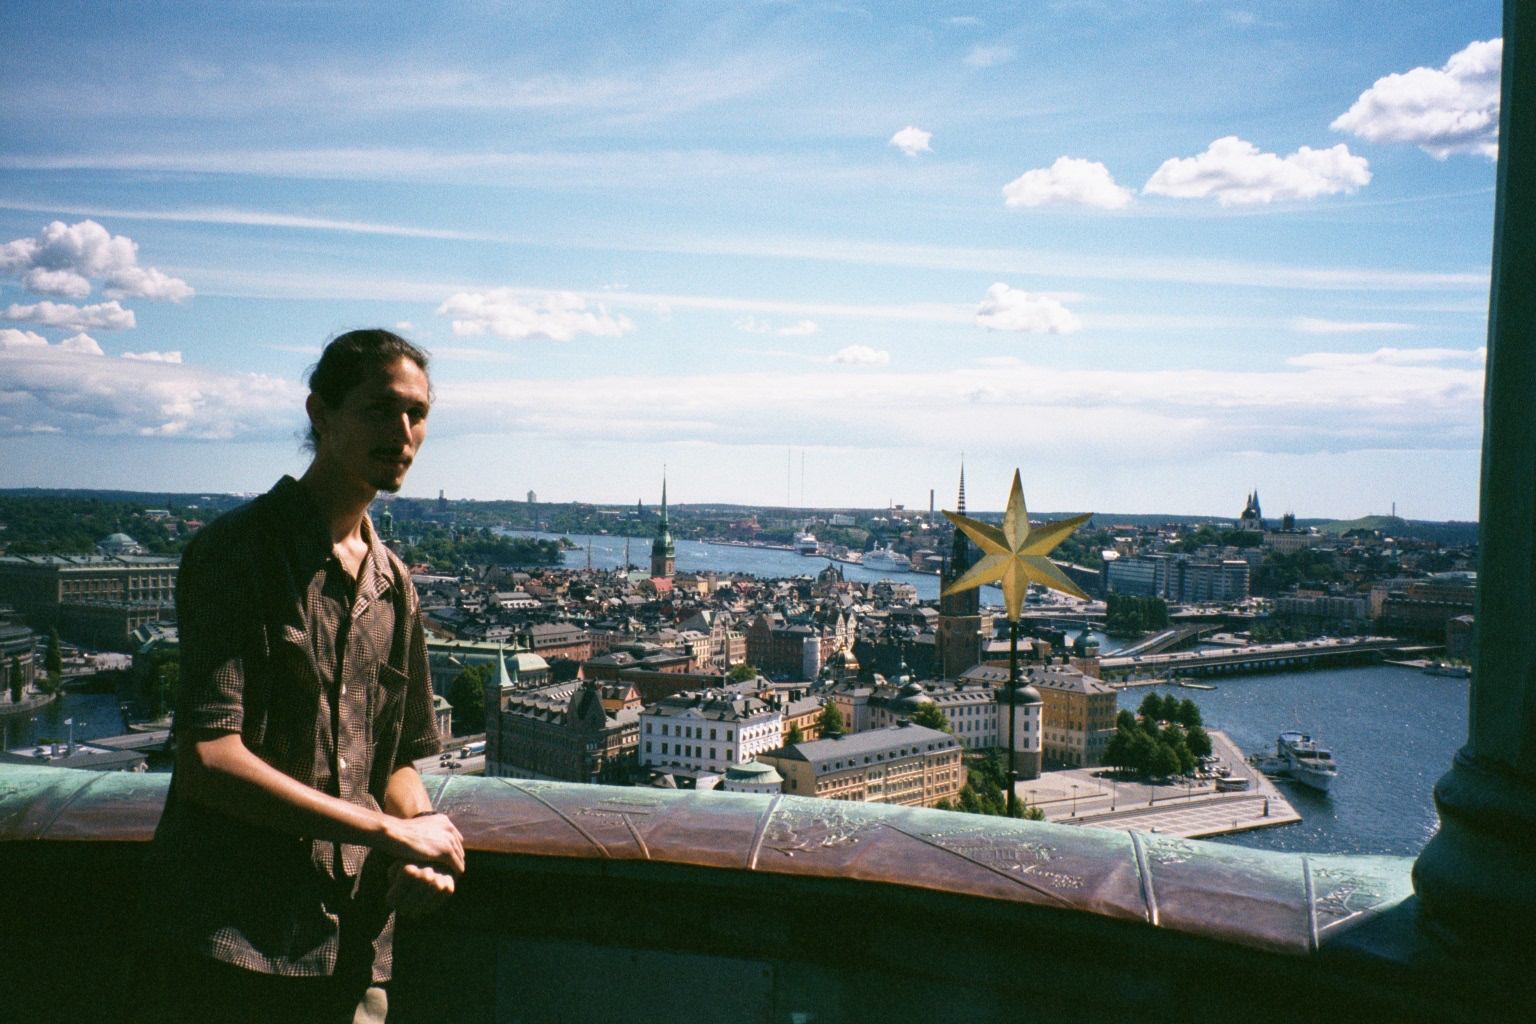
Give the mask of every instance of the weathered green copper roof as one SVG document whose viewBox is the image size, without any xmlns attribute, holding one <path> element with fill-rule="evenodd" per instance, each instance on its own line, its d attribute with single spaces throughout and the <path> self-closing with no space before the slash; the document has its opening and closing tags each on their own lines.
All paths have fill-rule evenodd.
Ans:
<svg viewBox="0 0 1536 1024">
<path fill-rule="evenodd" d="M 432 776 L 424 779 L 435 805 L 453 818 L 470 849 L 483 852 L 610 860 L 647 860 L 728 870 L 868 881 L 1058 908 L 1281 953 L 1308 954 L 1332 938 L 1398 904 L 1411 893 L 1409 858 L 1278 853 L 1169 837 L 981 816 L 949 811 L 782 796 L 624 788 L 500 778 Z M 165 799 L 170 776 L 0 766 L 0 842 L 31 840 L 150 840 Z"/>
</svg>

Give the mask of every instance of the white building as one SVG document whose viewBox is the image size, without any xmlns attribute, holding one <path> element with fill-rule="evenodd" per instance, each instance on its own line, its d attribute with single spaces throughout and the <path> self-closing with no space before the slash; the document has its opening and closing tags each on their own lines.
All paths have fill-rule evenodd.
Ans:
<svg viewBox="0 0 1536 1024">
<path fill-rule="evenodd" d="M 676 693 L 641 711 L 639 765 L 697 779 L 723 776 L 731 767 L 748 763 L 759 754 L 782 746 L 781 712 L 758 698 L 718 689 Z"/>
<path fill-rule="evenodd" d="M 875 698 L 869 701 L 871 728 L 882 728 L 908 721 L 924 704 L 932 704 L 944 714 L 952 735 L 965 747 L 973 749 L 999 748 L 1006 750 L 1009 742 L 1008 717 L 1007 669 L 980 664 L 967 671 L 959 683 L 934 682 L 906 684 L 894 698 Z M 1043 699 L 1033 687 L 1021 686 L 1017 702 L 1014 740 L 1017 766 L 1022 778 L 1035 778 L 1039 772 L 1042 754 Z"/>
</svg>

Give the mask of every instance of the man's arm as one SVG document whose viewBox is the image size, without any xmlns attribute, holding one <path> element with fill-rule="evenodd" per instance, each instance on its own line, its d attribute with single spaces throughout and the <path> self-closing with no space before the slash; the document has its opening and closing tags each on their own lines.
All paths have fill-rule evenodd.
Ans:
<svg viewBox="0 0 1536 1024">
<path fill-rule="evenodd" d="M 420 917 L 431 913 L 443 904 L 455 892 L 455 882 L 453 874 L 428 864 L 414 863 L 403 860 L 392 868 L 388 902 L 405 918 Z M 386 791 L 384 809 L 386 814 L 404 818 L 433 815 L 431 802 L 419 774 L 413 766 L 408 765 L 396 770 L 390 778 Z"/>
<path fill-rule="evenodd" d="M 463 841 L 457 829 L 446 816 L 405 817 L 351 804 L 304 784 L 267 764 L 246 748 L 239 733 L 214 734 L 199 732 L 185 738 L 178 749 L 177 774 L 190 800 L 241 819 L 294 834 L 374 847 L 402 860 L 438 865 L 458 874 L 464 870 Z M 423 785 L 413 768 L 406 767 L 392 775 L 386 797 L 393 796 L 398 807 L 432 810 Z"/>
</svg>

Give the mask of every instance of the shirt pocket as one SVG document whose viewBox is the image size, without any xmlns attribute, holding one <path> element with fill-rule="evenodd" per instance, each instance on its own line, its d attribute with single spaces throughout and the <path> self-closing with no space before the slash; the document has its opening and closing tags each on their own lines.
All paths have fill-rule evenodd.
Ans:
<svg viewBox="0 0 1536 1024">
<path fill-rule="evenodd" d="M 373 741 L 376 747 L 375 762 L 392 761 L 400 731 L 404 704 L 409 681 L 407 674 L 386 663 L 381 663 L 378 667 L 375 686 L 371 687 L 369 712 Z"/>
</svg>

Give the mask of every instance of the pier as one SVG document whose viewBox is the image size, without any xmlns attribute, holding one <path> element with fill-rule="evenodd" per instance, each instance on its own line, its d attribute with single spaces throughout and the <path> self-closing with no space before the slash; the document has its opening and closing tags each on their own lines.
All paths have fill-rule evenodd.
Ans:
<svg viewBox="0 0 1536 1024">
<path fill-rule="evenodd" d="M 1224 733 L 1211 730 L 1213 751 L 1234 776 L 1249 779 L 1249 790 L 1237 792 L 1216 792 L 1214 780 L 1201 780 L 1191 785 L 1115 781 L 1104 767 L 1044 773 L 1040 778 L 1018 783 L 1019 799 L 1042 809 L 1048 822 L 1118 830 L 1130 830 L 1186 838 L 1207 837 L 1294 823 L 1302 818 L 1274 783 L 1246 762 L 1246 757 Z"/>
</svg>

